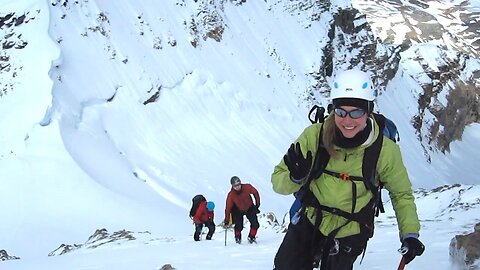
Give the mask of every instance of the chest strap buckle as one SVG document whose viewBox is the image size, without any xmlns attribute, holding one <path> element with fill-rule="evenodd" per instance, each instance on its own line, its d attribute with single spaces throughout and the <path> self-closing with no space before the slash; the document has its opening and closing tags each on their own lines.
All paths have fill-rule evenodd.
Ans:
<svg viewBox="0 0 480 270">
<path fill-rule="evenodd" d="M 350 180 L 350 176 L 346 173 L 341 173 L 339 174 L 341 179 L 345 181 L 349 181 Z"/>
</svg>

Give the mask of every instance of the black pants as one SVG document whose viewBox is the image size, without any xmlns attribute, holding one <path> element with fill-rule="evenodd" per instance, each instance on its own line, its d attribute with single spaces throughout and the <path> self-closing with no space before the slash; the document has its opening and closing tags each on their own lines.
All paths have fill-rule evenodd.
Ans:
<svg viewBox="0 0 480 270">
<path fill-rule="evenodd" d="M 208 222 L 196 224 L 195 227 L 194 239 L 195 241 L 199 241 L 200 239 L 200 235 L 202 231 L 204 224 L 208 229 L 209 230 L 207 234 L 206 239 L 209 240 L 211 239 L 215 231 L 215 226 L 214 222 L 210 221 L 208 221 Z"/>
<path fill-rule="evenodd" d="M 256 231 L 259 227 L 259 223 L 257 217 L 257 210 L 255 206 L 250 207 L 247 211 L 248 212 L 243 212 L 239 211 L 237 207 L 233 206 L 231 211 L 232 215 L 232 220 L 235 225 L 234 226 L 234 231 L 238 233 L 242 231 L 243 229 L 243 224 L 244 218 L 244 214 L 249 221 L 251 225 L 250 226 L 251 232 L 253 229 L 256 235 Z"/>
<path fill-rule="evenodd" d="M 290 270 L 294 269 L 301 270 L 312 270 L 314 263 L 314 257 L 318 259 L 322 256 L 324 242 L 326 237 L 321 234 L 310 222 L 304 215 L 296 225 L 290 224 L 287 232 L 278 250 L 274 260 L 274 270 Z M 358 235 L 338 239 L 339 243 L 339 250 L 338 254 L 328 256 L 328 262 L 322 262 L 327 264 L 329 270 L 352 270 L 356 258 L 362 253 L 366 243 L 366 238 Z"/>
</svg>

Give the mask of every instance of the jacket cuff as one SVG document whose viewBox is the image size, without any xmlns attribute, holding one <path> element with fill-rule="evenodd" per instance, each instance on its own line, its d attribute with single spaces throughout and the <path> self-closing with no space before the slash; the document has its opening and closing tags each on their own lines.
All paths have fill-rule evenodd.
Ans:
<svg viewBox="0 0 480 270">
<path fill-rule="evenodd" d="M 297 179 L 296 179 L 291 176 L 290 175 L 290 180 L 295 183 L 298 184 L 302 185 L 300 184 L 304 183 L 305 178 Z"/>
<path fill-rule="evenodd" d="M 405 240 L 407 238 L 414 238 L 418 239 L 419 235 L 418 233 L 409 233 L 405 234 L 402 238 L 402 240 Z"/>
</svg>

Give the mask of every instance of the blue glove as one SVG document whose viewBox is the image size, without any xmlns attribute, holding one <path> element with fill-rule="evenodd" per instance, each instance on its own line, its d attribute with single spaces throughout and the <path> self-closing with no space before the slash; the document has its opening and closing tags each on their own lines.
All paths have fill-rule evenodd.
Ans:
<svg viewBox="0 0 480 270">
<path fill-rule="evenodd" d="M 405 264 L 407 264 L 413 260 L 416 256 L 420 256 L 424 253 L 425 247 L 422 242 L 415 237 L 407 237 L 409 238 L 404 238 L 402 241 L 402 245 L 400 249 L 400 251 L 405 259 Z"/>
<path fill-rule="evenodd" d="M 297 142 L 294 144 L 292 143 L 286 154 L 283 159 L 290 172 L 290 179 L 294 182 L 298 184 L 302 184 L 306 179 L 305 179 L 312 165 L 312 161 L 313 159 L 311 151 L 308 151 L 306 157 L 303 156 L 299 142 Z"/>
</svg>

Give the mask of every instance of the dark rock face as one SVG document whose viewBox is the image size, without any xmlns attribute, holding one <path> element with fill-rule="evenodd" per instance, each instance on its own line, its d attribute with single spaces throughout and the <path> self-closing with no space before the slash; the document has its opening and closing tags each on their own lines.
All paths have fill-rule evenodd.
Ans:
<svg viewBox="0 0 480 270">
<path fill-rule="evenodd" d="M 426 158 L 430 162 L 430 153 L 439 151 L 443 153 L 450 151 L 450 143 L 457 140 L 461 140 L 465 127 L 473 123 L 480 123 L 480 105 L 478 101 L 480 94 L 480 72 L 473 66 L 478 66 L 480 47 L 480 14 L 470 1 L 464 1 L 460 3 L 449 1 L 442 1 L 441 9 L 436 5 L 440 2 L 431 0 L 423 1 L 411 1 L 407 6 L 400 0 L 385 1 L 357 1 L 355 7 L 365 14 L 368 22 L 375 33 L 384 45 L 391 44 L 402 44 L 405 50 L 412 51 L 402 61 L 417 62 L 419 68 L 417 74 L 407 74 L 416 80 L 423 91 L 418 98 L 418 113 L 410 120 L 417 131 L 417 136 L 423 147 Z M 422 51 L 422 47 L 431 47 L 428 51 Z M 440 18 L 450 18 L 445 20 Z"/>
<path fill-rule="evenodd" d="M 477 9 L 473 8 L 474 4 L 469 1 L 456 2 L 454 1 L 441 1 L 441 8 L 438 7 L 439 1 L 430 0 L 420 1 L 410 1 L 407 6 L 400 0 L 393 0 L 387 1 L 378 0 L 374 1 L 357 1 L 355 4 L 357 8 L 367 15 L 368 19 L 371 24 L 374 31 L 382 37 L 382 42 L 389 44 L 401 41 L 407 44 L 436 42 L 434 44 L 441 44 L 444 49 L 448 47 L 453 49 L 473 56 L 477 58 L 480 57 L 480 23 L 479 25 L 480 13 Z M 446 20 L 441 18 L 449 18 Z M 458 14 L 454 16 L 451 14 Z"/>
<path fill-rule="evenodd" d="M 432 154 L 449 152 L 451 143 L 462 139 L 465 128 L 473 123 L 480 123 L 480 71 L 478 70 L 480 45 L 480 14 L 469 1 L 458 3 L 443 1 L 439 8 L 438 1 L 411 1 L 407 6 L 400 0 L 384 1 L 356 1 L 350 6 L 336 7 L 330 1 L 300 0 L 299 1 L 279 2 L 275 5 L 284 5 L 284 10 L 295 16 L 306 14 L 302 24 L 307 28 L 316 23 L 324 23 L 327 33 L 326 40 L 319 41 L 321 54 L 319 54 L 321 64 L 314 70 L 308 74 L 313 79 L 305 99 L 309 104 L 317 104 L 329 97 L 328 79 L 339 70 L 355 67 L 371 72 L 379 95 L 387 91 L 387 87 L 394 78 L 404 81 L 401 91 L 410 91 L 413 97 L 418 98 L 418 110 L 409 120 L 416 131 L 416 135 L 421 144 L 425 158 L 430 163 Z"/>
<path fill-rule="evenodd" d="M 335 70 L 357 67 L 370 71 L 374 76 L 374 82 L 380 95 L 385 91 L 390 81 L 396 76 L 415 80 L 419 86 L 405 84 L 405 91 L 412 91 L 412 95 L 418 96 L 418 112 L 409 120 L 415 128 L 418 139 L 421 143 L 425 157 L 430 162 L 432 153 L 439 152 L 445 153 L 450 151 L 450 145 L 453 141 L 461 140 L 465 127 L 473 123 L 480 123 L 480 72 L 473 67 L 478 66 L 478 35 L 479 27 L 472 27 L 470 22 L 466 31 L 451 33 L 452 41 L 445 40 L 446 28 L 456 25 L 455 20 L 448 22 L 453 25 L 442 25 L 423 9 L 429 8 L 428 0 L 424 3 L 416 2 L 411 6 L 406 7 L 399 1 L 378 1 L 375 7 L 360 5 L 360 10 L 353 7 L 326 11 L 331 12 L 333 17 L 330 26 L 327 45 L 322 50 L 324 54 L 323 64 L 318 71 L 310 74 L 317 83 L 311 87 L 313 104 L 319 97 L 315 93 L 328 98 L 329 88 L 326 78 L 334 75 Z M 448 7 L 442 12 L 457 11 L 462 14 L 459 24 L 478 19 L 479 13 L 468 13 L 469 7 L 466 5 Z M 410 33 L 396 33 L 396 20 L 390 25 L 385 25 L 379 22 L 389 21 L 381 18 L 389 18 L 390 16 L 403 18 L 405 25 L 410 26 Z M 415 65 L 415 72 L 406 69 L 411 65 Z M 382 32 L 383 40 L 374 33 Z M 419 22 L 414 28 L 410 22 Z M 415 86 L 420 90 L 407 89 Z M 436 23 L 437 27 L 429 27 Z"/>
<path fill-rule="evenodd" d="M 13 51 L 24 49 L 28 45 L 28 41 L 23 38 L 21 33 L 17 33 L 17 28 L 22 26 L 30 21 L 36 19 L 32 12 L 27 12 L 23 14 L 16 14 L 14 11 L 5 15 L 0 14 L 0 37 L 0 50 L 0 98 L 5 95 L 14 90 L 15 78 L 21 71 L 23 67 L 18 62 L 12 54 Z"/>
<path fill-rule="evenodd" d="M 469 234 L 463 235 L 456 235 L 451 241 L 449 250 L 450 258 L 454 263 L 462 269 L 480 269 L 480 223 L 475 225 L 474 232 Z"/>
<path fill-rule="evenodd" d="M 374 76 L 373 80 L 380 94 L 384 91 L 389 81 L 394 77 L 397 72 L 401 58 L 400 53 L 409 47 L 402 45 L 386 45 L 381 43 L 379 39 L 375 37 L 367 20 L 365 15 L 354 8 L 338 9 L 333 15 L 328 34 L 329 40 L 326 45 L 322 50 L 324 54 L 323 64 L 318 71 L 311 75 L 318 82 L 310 88 L 314 92 L 319 92 L 323 97 L 328 97 L 330 89 L 327 83 L 326 77 L 330 77 L 334 75 L 336 70 L 342 70 L 355 67 L 371 72 Z"/>
</svg>

